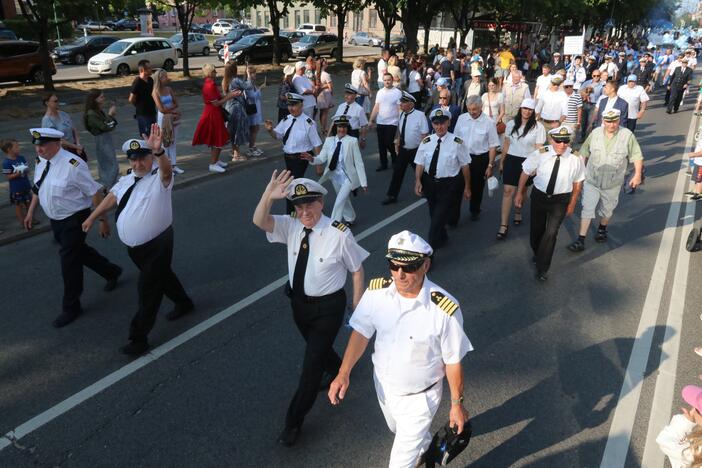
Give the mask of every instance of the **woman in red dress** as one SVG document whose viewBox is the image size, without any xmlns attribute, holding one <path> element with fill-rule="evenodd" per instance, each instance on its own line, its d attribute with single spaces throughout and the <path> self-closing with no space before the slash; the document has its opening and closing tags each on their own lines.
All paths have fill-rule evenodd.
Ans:
<svg viewBox="0 0 702 468">
<path fill-rule="evenodd" d="M 211 155 L 211 159 L 209 167 L 210 172 L 220 173 L 225 172 L 226 163 L 219 160 L 219 156 L 223 147 L 229 142 L 230 138 L 226 128 L 225 121 L 222 112 L 222 107 L 224 103 L 237 95 L 240 91 L 231 92 L 222 97 L 220 93 L 219 88 L 215 83 L 216 71 L 214 66 L 210 64 L 205 64 L 202 68 L 205 77 L 205 81 L 202 90 L 203 101 L 205 106 L 195 131 L 192 143 L 192 145 L 206 145 L 210 147 Z"/>
</svg>

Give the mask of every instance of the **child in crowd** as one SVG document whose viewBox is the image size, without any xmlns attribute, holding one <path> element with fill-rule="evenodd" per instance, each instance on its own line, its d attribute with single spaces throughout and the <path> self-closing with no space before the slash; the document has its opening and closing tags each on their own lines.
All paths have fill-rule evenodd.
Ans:
<svg viewBox="0 0 702 468">
<path fill-rule="evenodd" d="M 686 195 L 691 195 L 691 200 L 697 200 L 702 199 L 702 137 L 700 137 L 696 144 L 694 152 L 689 153 L 688 155 L 692 178 L 695 183 L 694 190 L 690 192 L 686 192 Z"/>
<path fill-rule="evenodd" d="M 701 413 L 702 407 L 702 387 L 688 385 L 682 389 L 682 398 L 691 406 L 689 410 L 684 408 L 681 414 L 674 415 L 668 425 L 657 436 L 656 440 L 661 450 L 669 459 L 672 468 L 685 468 L 698 467 L 702 461 L 702 417 Z"/>
<path fill-rule="evenodd" d="M 0 148 L 6 156 L 2 166 L 4 174 L 9 182 L 9 189 L 10 203 L 15 206 L 16 217 L 22 226 L 32 197 L 31 190 L 31 185 L 28 177 L 29 167 L 25 158 L 20 155 L 20 146 L 17 140 L 13 139 L 0 140 Z M 37 224 L 36 219 L 32 223 Z"/>
</svg>

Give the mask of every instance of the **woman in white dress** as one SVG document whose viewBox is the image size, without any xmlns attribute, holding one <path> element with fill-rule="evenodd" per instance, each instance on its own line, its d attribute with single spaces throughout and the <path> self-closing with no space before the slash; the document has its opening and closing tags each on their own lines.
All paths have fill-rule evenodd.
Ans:
<svg viewBox="0 0 702 468">
<path fill-rule="evenodd" d="M 364 68 L 366 61 L 362 58 L 357 58 L 353 64 L 354 69 L 351 76 L 351 83 L 358 91 L 358 95 L 356 99 L 357 103 L 363 107 L 368 117 L 372 108 L 370 100 L 370 94 L 369 78 Z"/>
<path fill-rule="evenodd" d="M 496 123 L 501 122 L 504 116 L 505 108 L 503 95 L 500 91 L 499 83 L 499 79 L 493 78 L 488 83 L 488 91 L 482 95 L 482 104 L 483 102 L 482 112 L 491 117 Z"/>
</svg>

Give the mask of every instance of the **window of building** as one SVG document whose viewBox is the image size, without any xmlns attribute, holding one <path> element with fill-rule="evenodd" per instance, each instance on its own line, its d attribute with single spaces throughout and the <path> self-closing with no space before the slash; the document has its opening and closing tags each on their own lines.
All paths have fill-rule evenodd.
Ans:
<svg viewBox="0 0 702 468">
<path fill-rule="evenodd" d="M 362 31 L 363 29 L 362 21 L 363 19 L 363 12 L 361 11 L 357 11 L 353 13 L 353 31 Z"/>
<path fill-rule="evenodd" d="M 283 28 L 285 29 L 289 28 L 289 15 L 286 15 L 283 19 Z"/>
<path fill-rule="evenodd" d="M 262 22 L 262 13 L 261 11 L 257 11 L 256 14 L 256 26 L 259 27 L 261 26 Z"/>
<path fill-rule="evenodd" d="M 321 13 L 322 12 L 318 9 L 316 9 L 315 12 L 315 23 L 319 24 L 322 23 L 321 18 L 322 18 Z"/>
<path fill-rule="evenodd" d="M 303 11 L 303 22 L 305 23 L 309 23 L 310 21 L 310 11 L 306 9 L 304 10 Z"/>
<path fill-rule="evenodd" d="M 270 14 L 267 10 L 264 14 L 264 25 L 263 23 L 262 27 L 268 27 L 270 24 Z"/>
<path fill-rule="evenodd" d="M 295 27 L 297 28 L 300 26 L 301 22 L 301 17 L 299 9 L 294 11 L 295 19 Z"/>
<path fill-rule="evenodd" d="M 378 17 L 377 10 L 373 9 L 372 8 L 369 12 L 369 29 L 374 29 L 377 27 L 377 23 Z"/>
<path fill-rule="evenodd" d="M 335 28 L 337 27 L 337 19 L 336 15 L 332 15 L 328 18 L 330 18 L 330 27 Z"/>
</svg>

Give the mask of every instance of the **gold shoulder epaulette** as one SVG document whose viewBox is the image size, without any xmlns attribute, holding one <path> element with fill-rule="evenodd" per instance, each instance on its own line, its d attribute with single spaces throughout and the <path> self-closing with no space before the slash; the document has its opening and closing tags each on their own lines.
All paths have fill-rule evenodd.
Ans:
<svg viewBox="0 0 702 468">
<path fill-rule="evenodd" d="M 422 143 L 426 143 L 425 144 L 429 142 L 430 140 L 430 136 L 425 137 L 422 141 Z"/>
<path fill-rule="evenodd" d="M 450 316 L 457 310 L 459 306 L 454 302 L 442 293 L 434 290 L 431 294 L 431 299 L 433 303 L 437 305 L 440 309 Z"/>
<path fill-rule="evenodd" d="M 69 163 L 75 167 L 77 167 L 79 166 L 79 162 L 74 158 L 71 158 L 69 161 Z"/>
<path fill-rule="evenodd" d="M 289 216 L 292 218 L 296 218 L 297 216 L 296 211 L 294 210 L 290 212 Z"/>
<path fill-rule="evenodd" d="M 369 290 L 374 290 L 383 289 L 388 287 L 392 284 L 393 280 L 392 278 L 386 278 L 380 277 L 371 280 L 368 287 Z"/>
<path fill-rule="evenodd" d="M 349 227 L 345 224 L 338 221 L 333 221 L 331 225 L 336 228 L 343 232 L 347 230 L 348 228 Z"/>
<path fill-rule="evenodd" d="M 456 136 L 455 135 L 454 140 L 455 142 L 462 145 L 463 141 L 460 137 Z"/>
<path fill-rule="evenodd" d="M 541 153 L 545 153 L 548 152 L 548 146 L 544 146 L 539 149 L 540 154 Z"/>
</svg>

